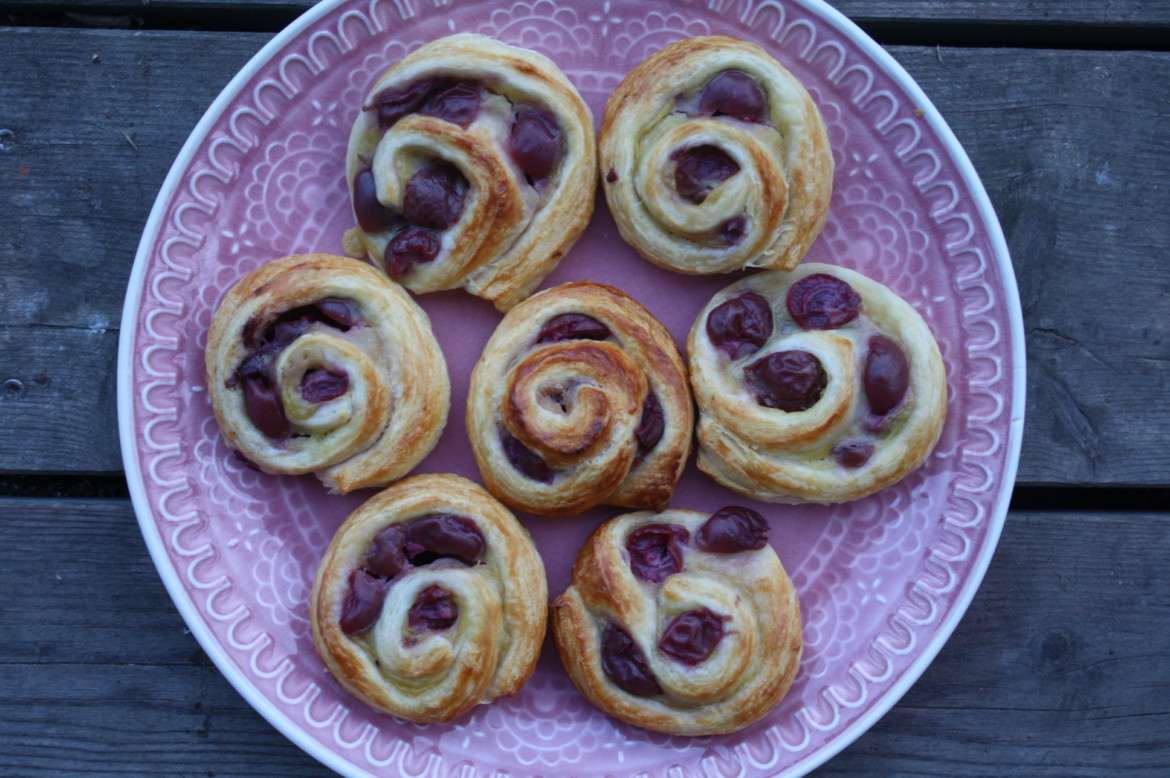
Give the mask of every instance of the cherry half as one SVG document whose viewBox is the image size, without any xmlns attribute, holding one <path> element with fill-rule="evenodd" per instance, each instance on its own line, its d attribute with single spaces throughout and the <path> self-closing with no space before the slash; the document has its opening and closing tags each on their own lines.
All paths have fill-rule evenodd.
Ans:
<svg viewBox="0 0 1170 778">
<path fill-rule="evenodd" d="M 508 141 L 508 150 L 519 167 L 533 183 L 548 177 L 552 171 L 559 153 L 562 133 L 555 119 L 550 113 L 531 106 L 522 106 L 516 109 L 511 134 Z"/>
<path fill-rule="evenodd" d="M 757 550 L 763 548 L 767 543 L 768 524 L 760 513 L 749 508 L 736 506 L 727 506 L 712 514 L 708 519 L 695 533 L 695 546 L 704 552 L 729 554 L 749 550 Z"/>
<path fill-rule="evenodd" d="M 649 696 L 661 693 L 662 690 L 649 668 L 643 653 L 626 632 L 610 622 L 604 629 L 601 640 L 601 658 L 604 672 L 618 687 L 630 694 L 637 696 Z"/>
<path fill-rule="evenodd" d="M 726 70 L 717 74 L 710 79 L 701 93 L 699 103 L 699 113 L 705 115 L 728 115 L 746 122 L 760 123 L 764 120 L 766 113 L 766 98 L 758 83 L 745 73 L 738 70 Z"/>
<path fill-rule="evenodd" d="M 793 350 L 773 353 L 744 368 L 744 374 L 758 401 L 763 406 L 791 412 L 807 410 L 818 402 L 827 384 L 827 378 L 819 359 L 806 351 Z"/>
<path fill-rule="evenodd" d="M 786 300 L 788 310 L 794 321 L 804 329 L 826 330 L 838 328 L 858 317 L 862 298 L 848 283 L 832 275 L 818 273 L 807 276 L 793 284 L 789 289 Z"/>
<path fill-rule="evenodd" d="M 441 239 L 437 234 L 427 229 L 416 227 L 408 227 L 396 234 L 389 243 L 384 253 L 384 264 L 387 274 L 396 281 L 407 275 L 415 265 L 432 262 L 438 255 L 442 247 Z"/>
<path fill-rule="evenodd" d="M 536 340 L 536 344 L 582 339 L 600 341 L 610 337 L 610 330 L 603 324 L 594 318 L 584 314 L 574 313 L 566 313 L 554 317 L 546 322 L 538 334 Z"/>
<path fill-rule="evenodd" d="M 412 225 L 440 230 L 445 229 L 458 221 L 464 206 L 464 201 L 469 185 L 462 173 L 451 163 L 441 160 L 434 160 L 416 171 L 408 181 L 403 197 L 402 214 Z"/>
<path fill-rule="evenodd" d="M 724 635 L 724 623 L 729 617 L 718 615 L 705 607 L 685 612 L 673 619 L 663 632 L 658 643 L 658 649 L 668 656 L 686 665 L 693 666 L 705 661 L 715 649 Z"/>
<path fill-rule="evenodd" d="M 420 592 L 415 602 L 409 610 L 407 622 L 411 632 L 440 631 L 450 628 L 457 620 L 459 611 L 457 602 L 453 594 L 438 584 L 433 584 Z"/>
<path fill-rule="evenodd" d="M 716 187 L 739 171 L 740 167 L 726 152 L 714 145 L 702 145 L 677 150 L 672 153 L 671 160 L 675 162 L 675 189 L 682 198 L 694 204 L 701 204 Z"/>
<path fill-rule="evenodd" d="M 648 524 L 632 531 L 627 537 L 625 545 L 628 554 L 631 571 L 638 579 L 651 583 L 659 583 L 683 569 L 683 556 L 682 545 L 689 540 L 689 533 L 683 526 L 672 524 Z"/>
<path fill-rule="evenodd" d="M 888 413 L 899 405 L 909 386 L 909 365 L 905 354 L 898 344 L 885 336 L 875 335 L 869 339 L 863 377 L 865 394 L 872 412 L 880 416 Z"/>
<path fill-rule="evenodd" d="M 774 324 L 771 306 L 765 298 L 754 292 L 750 291 L 727 300 L 710 312 L 706 324 L 706 331 L 713 345 L 733 360 L 755 352 L 772 336 Z"/>
</svg>

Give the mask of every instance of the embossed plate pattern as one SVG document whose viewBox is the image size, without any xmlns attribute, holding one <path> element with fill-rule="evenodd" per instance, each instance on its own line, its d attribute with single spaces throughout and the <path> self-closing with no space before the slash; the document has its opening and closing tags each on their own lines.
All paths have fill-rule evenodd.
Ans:
<svg viewBox="0 0 1170 778">
<path fill-rule="evenodd" d="M 762 776 L 803 774 L 844 747 L 894 704 L 933 658 L 967 607 L 995 548 L 1014 478 L 1022 428 L 1023 358 L 1019 303 L 1003 239 L 983 189 L 959 145 L 926 97 L 897 64 L 842 16 L 816 0 L 653 0 L 649 2 L 375 0 L 322 3 L 270 42 L 224 90 L 184 146 L 160 194 L 145 231 L 127 293 L 120 353 L 119 413 L 126 471 L 142 530 L 164 582 L 204 650 L 250 703 L 303 749 L 344 775 L 531 775 Z M 413 725 L 373 713 L 340 692 L 312 651 L 306 603 L 320 553 L 343 518 L 370 493 L 330 497 L 314 478 L 273 478 L 240 467 L 220 440 L 204 387 L 203 346 L 214 306 L 234 280 L 268 259 L 305 250 L 337 252 L 350 221 L 342 170 L 348 128 L 369 84 L 387 66 L 423 42 L 454 31 L 480 32 L 546 53 L 561 65 L 599 117 L 607 94 L 631 66 L 674 39 L 721 32 L 761 43 L 807 84 L 827 120 L 837 168 L 830 221 L 807 259 L 853 267 L 891 286 L 921 311 L 941 342 L 951 396 L 948 422 L 937 450 L 923 470 L 876 496 L 839 507 L 758 507 L 772 522 L 772 540 L 802 596 L 806 650 L 798 678 L 785 701 L 763 721 L 733 736 L 691 739 L 660 736 L 616 723 L 579 698 L 547 642 L 535 676 L 518 696 L 481 707 L 453 725 Z M 622 244 L 601 200 L 589 230 L 545 285 L 587 278 L 617 285 L 652 309 L 681 342 L 703 303 L 731 279 L 686 277 L 655 269 Z M 448 358 L 453 388 L 452 416 L 439 446 L 418 470 L 478 476 L 462 430 L 469 372 L 500 316 L 487 304 L 456 291 L 421 298 Z M 553 595 L 565 587 L 573 554 L 592 528 L 617 511 L 601 508 L 574 519 L 553 521 L 522 515 L 545 558 Z M 672 505 L 709 511 L 745 500 L 715 485 L 690 465 Z"/>
</svg>

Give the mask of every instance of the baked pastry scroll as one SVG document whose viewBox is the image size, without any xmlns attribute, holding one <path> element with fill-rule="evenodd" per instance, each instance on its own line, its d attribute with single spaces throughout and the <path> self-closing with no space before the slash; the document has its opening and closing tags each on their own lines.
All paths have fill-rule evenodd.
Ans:
<svg viewBox="0 0 1170 778">
<path fill-rule="evenodd" d="M 374 709 L 417 722 L 449 721 L 482 703 L 518 692 L 535 667 L 546 628 L 547 592 L 543 565 L 528 534 L 511 513 L 476 484 L 454 475 L 421 475 L 399 482 L 364 503 L 340 526 L 322 560 L 311 595 L 310 615 L 314 646 L 332 675 L 347 691 Z"/>
<path fill-rule="evenodd" d="M 602 503 L 641 508 L 665 508 L 681 473 L 690 449 L 693 413 L 684 365 L 670 334 L 646 309 L 616 288 L 580 281 L 542 291 L 510 311 L 498 325 L 473 372 L 469 391 L 467 428 L 473 451 L 487 489 L 512 507 L 548 516 L 570 516 Z"/>
<path fill-rule="evenodd" d="M 696 319 L 688 339 L 691 378 L 700 414 L 698 467 L 722 484 L 751 497 L 768 501 L 836 503 L 863 497 L 897 482 L 925 462 L 941 434 L 947 407 L 946 373 L 936 341 L 918 312 L 888 288 L 853 271 L 807 262 L 791 272 L 767 271 L 742 280 L 717 293 Z"/>
<path fill-rule="evenodd" d="M 383 485 L 406 475 L 433 449 L 446 422 L 450 391 L 445 362 L 427 317 L 407 293 L 371 266 L 350 258 L 320 254 L 293 255 L 267 263 L 240 279 L 229 291 L 214 314 L 206 348 L 207 381 L 214 412 L 228 446 L 262 471 L 283 474 L 313 473 L 334 491 L 345 492 L 364 487 Z"/>
<path fill-rule="evenodd" d="M 369 256 L 393 278 L 418 294 L 462 286 L 505 311 L 530 294 L 576 241 L 591 216 L 596 184 L 596 155 L 592 116 L 576 90 L 551 60 L 532 51 L 512 47 L 481 35 L 457 34 L 428 43 L 390 68 L 372 87 L 351 132 L 347 156 L 347 175 L 357 227 L 346 234 L 346 250 L 356 256 Z"/>
<path fill-rule="evenodd" d="M 824 123 L 814 103 L 801 83 L 759 46 L 723 35 L 679 40 L 648 58 L 625 77 L 607 101 L 599 138 L 599 166 L 607 202 L 624 240 L 651 262 L 665 268 L 692 274 L 727 272 L 747 267 L 792 268 L 800 261 L 824 226 L 828 211 L 834 166 Z"/>
<path fill-rule="evenodd" d="M 685 510 L 628 513 L 604 524 L 587 540 L 574 563 L 572 583 L 551 607 L 552 628 L 562 662 L 579 691 L 602 711 L 629 723 L 655 731 L 683 735 L 722 734 L 739 730 L 768 714 L 784 696 L 795 677 L 802 651 L 801 618 L 795 591 L 774 550 L 767 544 L 765 519 L 750 509 L 729 506 L 711 515 Z"/>
</svg>

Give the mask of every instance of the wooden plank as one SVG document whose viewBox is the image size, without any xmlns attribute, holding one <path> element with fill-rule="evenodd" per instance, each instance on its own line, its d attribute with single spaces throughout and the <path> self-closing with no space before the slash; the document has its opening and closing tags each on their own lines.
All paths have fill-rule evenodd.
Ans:
<svg viewBox="0 0 1170 778">
<path fill-rule="evenodd" d="M 1170 578 L 1170 514 L 1028 512 L 1012 514 L 983 586 L 955 633 L 920 680 L 875 727 L 816 774 L 823 776 L 904 775 L 1001 776 L 1163 775 L 1170 760 L 1170 664 Z M 0 732 L 8 770 L 29 778 L 69 775 L 261 775 L 322 776 L 331 774 L 278 734 L 236 694 L 186 632 L 148 558 L 128 501 L 0 499 Z"/>
<path fill-rule="evenodd" d="M 1141 74 L 1167 71 L 1170 58 L 1167 54 L 1028 51 L 999 52 L 895 48 L 893 53 L 935 102 L 972 159 L 998 213 L 1007 238 L 1021 292 L 1028 353 L 1027 418 L 1019 481 L 1040 484 L 1167 485 L 1170 457 L 1161 428 L 1148 420 L 1170 418 L 1170 266 L 1165 259 L 1170 246 L 1170 189 L 1157 183 L 1170 174 L 1170 148 L 1161 118 L 1170 99 L 1170 81 L 1155 82 Z"/>
<path fill-rule="evenodd" d="M 7 130 L 0 158 L 0 299 L 0 426 L 10 434 L 0 437 L 0 470 L 15 472 L 116 472 L 121 470 L 116 420 L 115 367 L 122 301 L 141 232 L 162 181 L 188 133 L 226 82 L 270 36 L 263 34 L 174 34 L 63 30 L 0 30 L 0 59 L 7 77 L 0 79 L 0 127 Z"/>
<path fill-rule="evenodd" d="M 1168 265 L 1170 189 L 1156 184 L 1170 174 L 1170 155 L 1160 117 L 1170 97 L 1170 82 L 1145 76 L 1170 69 L 1170 54 L 1141 52 L 1075 52 L 897 47 L 891 50 L 931 96 L 970 154 L 1004 223 L 1023 294 L 1029 351 L 1028 421 L 1019 479 L 1026 484 L 1168 485 L 1170 454 L 1158 427 L 1145 421 L 1170 414 Z M 118 472 L 111 372 L 122 298 L 136 244 L 151 202 L 178 148 L 209 102 L 268 35 L 0 29 L 0 61 L 11 63 L 0 85 L 1 124 L 14 132 L 0 158 L 0 208 L 8 228 L 0 232 L 0 283 L 6 303 L 0 314 L 5 347 L 0 382 L 15 378 L 25 387 L 0 401 L 0 427 L 10 431 L 10 443 L 0 444 L 0 472 Z M 71 419 L 69 436 L 53 435 L 48 426 L 57 418 Z M 34 383 L 42 373 L 53 381 L 48 389 Z M 45 117 L 79 117 L 71 121 L 49 122 Z"/>
<path fill-rule="evenodd" d="M 1036 23 L 1077 26 L 1086 25 L 1104 25 L 1137 26 L 1170 24 L 1170 7 L 1163 3 L 1152 3 L 1141 0 L 1116 0 L 1106 3 L 1095 0 L 918 0 L 833 0 L 832 5 L 846 15 L 860 22 L 957 22 L 984 25 L 1001 25 L 1005 23 Z M 230 11 L 237 13 L 265 12 L 287 18 L 289 14 L 302 12 L 315 5 L 314 0 L 245 0 L 239 3 L 228 0 L 152 0 L 148 3 L 137 0 L 81 0 L 66 5 L 74 21 L 84 21 L 84 14 L 103 14 L 113 17 L 132 15 L 140 19 L 179 14 L 196 21 L 199 13 Z M 4 4 L 15 11 L 60 14 L 60 10 L 40 0 L 11 0 Z M 218 19 L 210 23 L 218 26 L 230 22 Z M 127 19 L 123 24 L 133 24 L 135 19 Z M 101 23 L 96 18 L 89 23 Z"/>
</svg>

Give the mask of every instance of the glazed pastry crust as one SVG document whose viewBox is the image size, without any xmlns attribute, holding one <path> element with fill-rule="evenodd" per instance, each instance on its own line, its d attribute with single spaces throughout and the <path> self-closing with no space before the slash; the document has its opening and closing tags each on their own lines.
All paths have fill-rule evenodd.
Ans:
<svg viewBox="0 0 1170 778">
<path fill-rule="evenodd" d="M 576 688 L 600 710 L 625 722 L 654 731 L 679 735 L 724 734 L 742 729 L 767 715 L 783 698 L 795 678 L 803 648 L 800 609 L 794 588 L 771 545 L 759 550 L 725 554 L 706 553 L 690 545 L 685 549 L 683 569 L 657 585 L 641 581 L 631 572 L 624 543 L 631 531 L 647 524 L 665 523 L 683 525 L 692 537 L 710 514 L 683 510 L 669 510 L 662 513 L 638 512 L 616 517 L 596 530 L 577 555 L 571 585 L 551 605 L 551 624 L 561 660 Z M 729 617 L 722 638 L 708 659 L 690 668 L 656 649 L 662 630 L 678 614 L 700 606 Z M 637 644 L 664 693 L 650 696 L 635 696 L 613 684 L 602 665 L 602 634 L 608 622 L 622 627 Z"/>
<path fill-rule="evenodd" d="M 332 491 L 345 493 L 361 487 L 384 485 L 405 476 L 433 449 L 446 423 L 450 392 L 445 362 L 426 315 L 404 290 L 373 268 L 354 259 L 323 254 L 292 255 L 268 263 L 247 274 L 230 289 L 213 316 L 205 354 L 209 392 L 216 418 L 227 445 L 265 472 L 292 475 L 314 472 Z M 282 313 L 329 298 L 342 298 L 355 304 L 364 323 L 345 332 L 317 323 L 282 350 L 274 362 L 275 378 L 294 434 L 283 440 L 268 438 L 249 417 L 242 383 L 236 380 L 236 372 L 255 351 L 244 341 L 248 333 L 261 331 Z M 318 404 L 304 402 L 296 389 L 307 368 L 345 369 L 350 387 L 341 398 Z"/>
<path fill-rule="evenodd" d="M 347 178 L 351 193 L 358 171 L 371 165 L 377 183 L 378 199 L 388 208 L 401 213 L 405 186 L 412 173 L 432 158 L 453 163 L 470 182 L 461 217 L 442 234 L 442 250 L 434 261 L 417 265 L 398 281 L 417 294 L 462 286 L 505 311 L 531 294 L 580 236 L 592 213 L 596 183 L 596 150 L 592 115 L 574 87 L 552 61 L 538 53 L 506 45 L 483 35 L 457 34 L 428 43 L 390 68 L 372 87 L 352 129 L 347 155 Z M 375 110 L 368 110 L 377 94 L 430 78 L 470 81 L 483 84 L 487 94 L 474 121 L 466 128 L 432 116 L 408 114 L 387 130 L 379 129 Z M 562 132 L 560 153 L 550 177 L 538 186 L 530 185 L 508 152 L 513 106 L 536 106 L 551 113 Z M 394 229 L 367 234 L 356 226 L 346 234 L 346 250 L 356 256 L 366 256 L 381 265 Z"/>
<path fill-rule="evenodd" d="M 377 710 L 416 722 L 446 722 L 498 697 L 518 693 L 534 669 L 547 626 L 547 588 L 543 564 L 528 533 L 506 509 L 475 483 L 454 475 L 419 475 L 394 484 L 359 507 L 338 529 L 319 566 L 311 596 L 310 613 L 314 647 L 331 674 L 351 695 Z M 372 541 L 386 527 L 430 514 L 450 514 L 473 519 L 485 538 L 485 554 L 480 563 L 467 569 L 458 563 L 413 568 L 393 579 L 377 624 L 356 636 L 347 636 L 339 626 L 350 573 L 362 564 Z M 403 619 L 418 591 L 436 582 L 455 594 L 460 614 L 452 628 L 423 637 L 412 645 L 402 637 Z"/>
<path fill-rule="evenodd" d="M 742 280 L 717 293 L 695 320 L 687 342 L 691 378 L 699 410 L 698 437 L 698 467 L 720 483 L 744 495 L 765 501 L 835 503 L 862 498 L 893 484 L 921 466 L 933 450 L 941 434 L 947 411 L 946 373 L 936 341 L 919 313 L 888 288 L 851 270 L 808 262 L 791 272 L 769 271 Z M 762 406 L 744 383 L 743 367 L 772 352 L 801 349 L 819 358 L 829 380 L 821 400 L 805 411 L 790 412 Z M 821 272 L 846 281 L 863 299 L 858 318 L 838 329 L 805 331 L 793 323 L 785 305 L 789 287 L 801 279 Z M 709 314 L 718 306 L 750 289 L 770 302 L 774 319 L 773 336 L 757 351 L 732 361 L 712 344 L 705 327 Z M 868 408 L 862 383 L 868 338 L 876 333 L 891 339 L 901 347 L 909 361 L 909 385 L 904 401 L 892 411 L 884 431 L 866 432 Z M 865 465 L 851 470 L 838 465 L 830 452 L 840 442 L 856 439 L 871 441 L 875 449 Z"/>
<path fill-rule="evenodd" d="M 834 165 L 823 119 L 803 85 L 759 46 L 726 36 L 706 36 L 675 42 L 648 58 L 627 75 L 608 99 L 599 136 L 599 168 L 608 205 L 623 239 L 649 261 L 664 268 L 692 274 L 727 272 L 748 267 L 792 269 L 803 257 L 827 221 Z M 767 109 L 764 122 L 748 122 L 729 116 L 697 116 L 698 95 L 713 76 L 728 69 L 746 72 L 766 94 Z M 726 152 L 738 165 L 740 171 L 719 185 L 698 205 L 682 199 L 675 188 L 673 155 L 677 150 L 710 144 Z M 718 237 L 719 226 L 746 214 L 746 232 L 733 246 Z"/>
<path fill-rule="evenodd" d="M 693 423 L 693 409 L 683 361 L 667 329 L 642 306 L 616 288 L 590 282 L 576 282 L 544 290 L 510 311 L 496 328 L 473 372 L 468 397 L 467 432 L 485 485 L 495 496 L 514 508 L 554 517 L 573 515 L 603 503 L 636 508 L 665 508 L 689 456 Z M 538 333 L 556 316 L 575 313 L 588 315 L 605 325 L 612 335 L 607 341 L 573 340 L 537 345 Z M 500 435 L 505 429 L 558 472 L 548 485 L 521 474 L 510 462 Z M 664 416 L 664 433 L 650 451 L 640 458 L 634 433 L 642 418 L 644 399 L 651 390 L 657 398 Z M 548 398 L 563 391 L 568 410 L 559 408 Z"/>
</svg>

